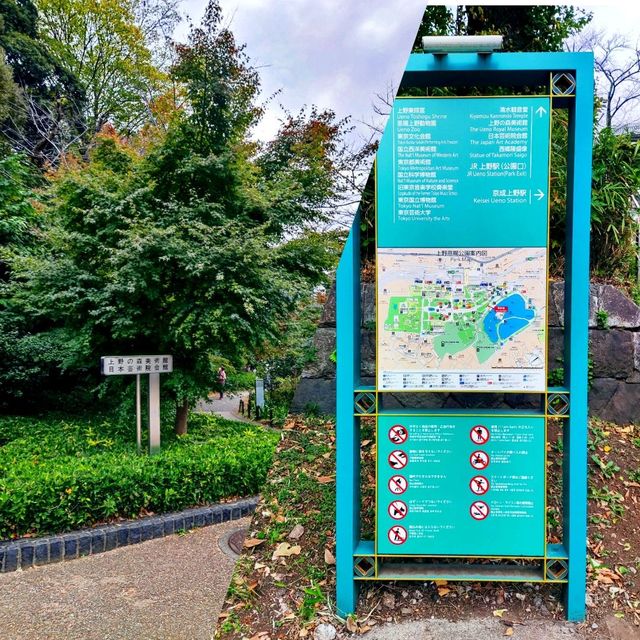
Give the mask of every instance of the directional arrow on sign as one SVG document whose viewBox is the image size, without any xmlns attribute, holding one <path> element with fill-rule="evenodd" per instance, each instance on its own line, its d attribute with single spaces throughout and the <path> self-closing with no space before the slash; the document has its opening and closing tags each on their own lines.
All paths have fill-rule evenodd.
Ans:
<svg viewBox="0 0 640 640">
<path fill-rule="evenodd" d="M 536 112 L 539 116 L 539 117 L 543 117 L 547 112 L 547 111 L 543 106 L 539 106 Z"/>
<path fill-rule="evenodd" d="M 534 195 L 539 201 L 546 196 L 545 195 L 539 188 L 536 193 Z"/>
</svg>

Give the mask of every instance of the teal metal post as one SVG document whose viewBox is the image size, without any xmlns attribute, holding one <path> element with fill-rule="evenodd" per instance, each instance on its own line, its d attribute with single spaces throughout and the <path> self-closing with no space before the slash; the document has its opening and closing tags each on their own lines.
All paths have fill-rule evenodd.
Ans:
<svg viewBox="0 0 640 640">
<path fill-rule="evenodd" d="M 565 422 L 564 433 L 563 504 L 564 544 L 569 560 L 568 583 L 565 592 L 566 615 L 569 620 L 582 621 L 585 615 L 586 570 L 587 505 L 588 359 L 590 210 L 592 155 L 593 99 L 593 57 L 582 55 L 576 65 L 576 90 L 575 103 L 570 109 L 570 119 L 567 192 L 567 222 L 566 237 L 567 247 L 565 285 L 565 381 L 570 393 L 570 418 Z"/>
<path fill-rule="evenodd" d="M 486 55 L 466 54 L 433 55 L 411 54 L 401 82 L 402 87 L 497 86 L 548 86 L 553 74 L 573 76 L 575 80 L 575 93 L 561 91 L 551 96 L 553 107 L 568 108 L 570 119 L 567 189 L 566 270 L 565 299 L 564 392 L 568 391 L 570 402 L 569 417 L 564 420 L 563 503 L 564 536 L 562 545 L 555 545 L 568 561 L 568 574 L 565 597 L 567 619 L 583 620 L 585 615 L 587 514 L 588 354 L 590 198 L 591 194 L 591 153 L 593 122 L 593 54 L 581 53 L 510 53 Z M 359 419 L 354 416 L 354 393 L 360 384 L 360 293 L 359 216 L 356 216 L 338 268 L 337 279 L 337 420 L 336 431 L 337 463 L 336 484 L 337 610 L 343 616 L 356 611 L 358 582 L 354 578 L 354 553 L 359 543 L 360 477 L 360 436 Z M 547 574 L 549 556 L 545 555 L 543 571 L 539 581 L 560 582 Z M 371 580 L 382 579 L 376 574 Z"/>
<path fill-rule="evenodd" d="M 356 215 L 337 269 L 336 301 L 337 349 L 337 364 L 336 383 L 337 387 L 336 428 L 336 542 L 337 608 L 340 615 L 346 616 L 356 611 L 358 586 L 354 578 L 354 553 L 359 540 L 360 522 L 360 430 L 359 419 L 354 416 L 354 391 L 358 387 L 360 375 L 360 217 Z"/>
</svg>

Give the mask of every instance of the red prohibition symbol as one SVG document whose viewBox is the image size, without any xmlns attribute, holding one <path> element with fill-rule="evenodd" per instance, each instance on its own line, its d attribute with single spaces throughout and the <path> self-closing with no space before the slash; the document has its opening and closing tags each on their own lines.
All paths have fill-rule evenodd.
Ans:
<svg viewBox="0 0 640 640">
<path fill-rule="evenodd" d="M 405 528 L 399 525 L 395 525 L 388 531 L 388 538 L 391 543 L 396 545 L 400 545 L 406 542 L 408 536 L 407 532 Z"/>
<path fill-rule="evenodd" d="M 401 500 L 394 500 L 389 504 L 388 511 L 390 517 L 396 520 L 401 520 L 406 516 L 408 512 L 408 508 L 405 502 Z"/>
<path fill-rule="evenodd" d="M 490 510 L 488 505 L 483 501 L 477 500 L 472 503 L 470 507 L 470 514 L 473 519 L 480 521 L 486 519 L 489 514 Z"/>
<path fill-rule="evenodd" d="M 397 424 L 390 428 L 388 435 L 390 441 L 394 444 L 398 445 L 403 444 L 407 440 L 408 436 L 408 431 L 403 425 Z"/>
<path fill-rule="evenodd" d="M 395 450 L 389 454 L 388 459 L 389 465 L 394 469 L 398 470 L 403 469 L 407 465 L 408 461 L 408 456 L 404 451 L 400 450 Z"/>
<path fill-rule="evenodd" d="M 476 425 L 471 429 L 470 433 L 470 437 L 472 442 L 477 445 L 483 445 L 487 443 L 490 437 L 490 433 L 486 426 L 480 425 Z"/>
<path fill-rule="evenodd" d="M 488 479 L 486 477 L 479 475 L 472 477 L 469 485 L 472 492 L 476 495 L 484 495 L 489 490 L 490 486 Z"/>
<path fill-rule="evenodd" d="M 473 468 L 477 470 L 481 470 L 486 469 L 489 464 L 490 460 L 489 455 L 484 451 L 479 450 L 472 453 L 470 457 L 470 463 Z"/>
<path fill-rule="evenodd" d="M 389 490 L 394 494 L 399 495 L 405 492 L 408 486 L 408 483 L 405 477 L 401 475 L 394 475 L 389 479 L 388 486 Z"/>
</svg>

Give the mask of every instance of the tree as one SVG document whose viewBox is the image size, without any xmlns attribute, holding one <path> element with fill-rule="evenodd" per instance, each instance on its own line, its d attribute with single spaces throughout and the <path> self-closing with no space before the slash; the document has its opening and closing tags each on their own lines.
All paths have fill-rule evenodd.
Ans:
<svg viewBox="0 0 640 640">
<path fill-rule="evenodd" d="M 188 408 L 209 390 L 215 378 L 214 362 L 221 357 L 240 365 L 252 354 L 267 352 L 270 345 L 281 343 L 288 319 L 317 283 L 325 282 L 339 255 L 334 233 L 328 236 L 314 229 L 318 220 L 328 217 L 325 205 L 338 195 L 332 173 L 339 164 L 345 125 L 328 112 L 311 111 L 284 123 L 277 139 L 263 149 L 248 136 L 261 111 L 255 104 L 259 78 L 230 32 L 222 27 L 219 4 L 211 1 L 201 27 L 191 32 L 189 44 L 178 47 L 174 76 L 183 86 L 188 105 L 172 119 L 166 138 L 153 144 L 144 158 L 135 149 L 135 141 L 122 139 L 111 126 L 103 128 L 89 154 L 89 161 L 60 167 L 55 175 L 41 250 L 12 259 L 11 304 L 38 323 L 67 334 L 66 368 L 78 371 L 96 372 L 98 356 L 107 352 L 165 352 L 174 354 L 175 372 L 163 381 L 165 391 L 176 401 L 176 432 L 186 432 Z"/>
<path fill-rule="evenodd" d="M 154 2 L 148 5 L 140 0 L 40 0 L 39 5 L 41 14 L 40 33 L 59 65 L 69 69 L 81 82 L 87 97 L 85 114 L 88 130 L 94 134 L 108 121 L 124 133 L 135 131 L 150 118 L 149 104 L 162 88 L 165 77 L 154 65 L 146 40 L 155 38 L 159 29 L 173 20 L 169 3 L 168 17 L 146 18 L 145 8 L 157 6 Z M 135 23 L 139 18 L 146 32 Z"/>
<path fill-rule="evenodd" d="M 20 99 L 19 89 L 13 80 L 12 70 L 6 61 L 4 51 L 0 48 L 0 127 L 4 123 L 15 113 L 16 107 Z"/>
<path fill-rule="evenodd" d="M 591 14 L 571 6 L 484 6 L 465 6 L 463 20 L 465 35 L 479 35 L 493 33 L 503 34 L 505 51 L 561 51 L 567 38 L 583 29 L 591 19 Z"/>
<path fill-rule="evenodd" d="M 425 9 L 412 49 L 415 53 L 422 51 L 422 36 L 451 35 L 455 28 L 455 21 L 453 12 L 449 7 L 442 5 L 428 5 Z"/>
<path fill-rule="evenodd" d="M 564 42 L 568 37 L 580 31 L 591 20 L 591 15 L 582 10 L 569 6 L 505 6 L 466 5 L 457 7 L 455 15 L 445 6 L 427 6 L 413 47 L 420 49 L 422 36 L 433 35 L 471 35 L 500 34 L 504 36 L 503 47 L 505 51 L 562 51 Z"/>
<path fill-rule="evenodd" d="M 632 130 L 640 125 L 640 117 L 634 111 L 640 102 L 640 41 L 634 43 L 626 36 L 619 34 L 607 35 L 603 30 L 589 29 L 573 38 L 568 44 L 569 49 L 575 51 L 593 51 L 596 77 L 596 91 L 603 104 L 600 113 L 600 121 L 603 126 L 619 130 Z"/>
<path fill-rule="evenodd" d="M 0 128 L 2 135 L 15 150 L 25 153 L 39 166 L 57 162 L 60 157 L 78 138 L 85 131 L 82 116 L 84 93 L 78 80 L 73 73 L 56 59 L 38 37 L 38 11 L 31 0 L 0 0 L 0 46 L 6 54 L 6 59 L 12 71 L 14 83 L 21 89 L 19 93 L 11 92 L 10 110 Z"/>
</svg>

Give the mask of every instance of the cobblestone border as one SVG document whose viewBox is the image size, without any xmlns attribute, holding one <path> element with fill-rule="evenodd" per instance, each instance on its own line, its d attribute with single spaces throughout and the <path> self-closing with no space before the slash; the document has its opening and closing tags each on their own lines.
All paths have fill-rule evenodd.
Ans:
<svg viewBox="0 0 640 640">
<path fill-rule="evenodd" d="M 26 538 L 0 543 L 0 573 L 74 559 L 173 534 L 181 531 L 238 519 L 251 514 L 255 510 L 258 498 L 250 497 L 231 503 L 224 503 L 205 507 L 189 509 L 180 512 L 148 517 L 116 524 L 81 530 L 43 538 Z"/>
</svg>

